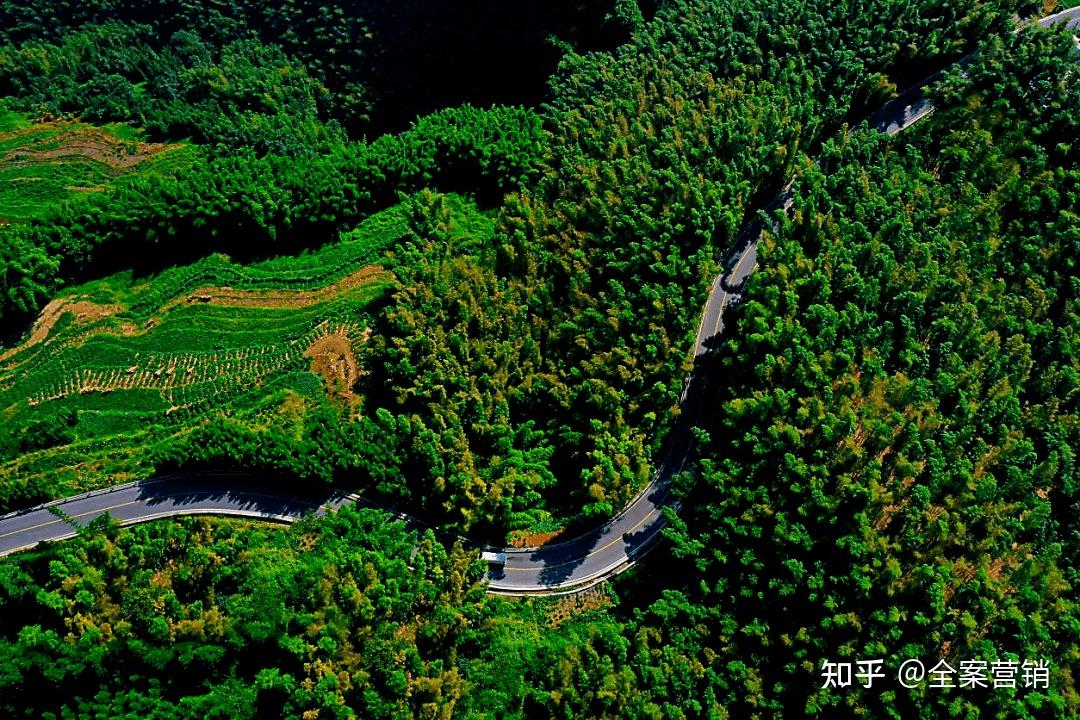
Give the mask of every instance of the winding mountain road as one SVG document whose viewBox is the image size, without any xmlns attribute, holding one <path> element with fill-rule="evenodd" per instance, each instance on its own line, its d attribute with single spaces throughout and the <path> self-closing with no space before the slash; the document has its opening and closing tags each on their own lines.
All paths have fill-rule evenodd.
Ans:
<svg viewBox="0 0 1080 720">
<path fill-rule="evenodd" d="M 306 496 L 268 487 L 265 479 L 239 473 L 166 476 L 98 491 L 0 516 L 0 556 L 75 536 L 78 529 L 106 512 L 123 525 L 189 514 L 241 516 L 290 523 L 311 512 L 319 514 L 362 498 L 337 492 Z M 617 516 L 595 530 L 566 541 L 536 548 L 500 550 L 507 555 L 505 566 L 489 571 L 489 592 L 508 595 L 547 594 L 581 590 L 626 569 L 656 544 L 666 523 L 662 509 L 671 503 L 670 484 L 691 454 L 692 434 L 682 425 L 673 430 L 667 455 L 648 487 Z M 757 218 L 740 232 L 723 270 L 715 279 L 704 308 L 694 346 L 695 367 L 682 394 L 683 417 L 695 417 L 704 382 L 701 359 L 709 352 L 723 331 L 724 310 L 739 299 L 739 290 L 756 265 L 757 244 L 764 225 Z M 879 131 L 894 135 L 932 113 L 935 107 L 922 91 L 937 75 L 888 103 L 869 123 Z M 1080 5 L 1039 20 L 1042 26 L 1057 25 L 1080 29 Z M 765 209 L 768 215 L 791 207 L 791 196 L 785 188 Z M 420 523 L 400 515 L 406 522 Z"/>
</svg>

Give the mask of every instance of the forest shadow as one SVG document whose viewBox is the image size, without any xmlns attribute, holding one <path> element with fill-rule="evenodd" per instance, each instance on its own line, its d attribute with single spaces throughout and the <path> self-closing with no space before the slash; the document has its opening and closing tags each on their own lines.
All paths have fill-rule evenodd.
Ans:
<svg viewBox="0 0 1080 720">
<path fill-rule="evenodd" d="M 662 537 L 660 532 L 667 523 L 662 515 L 658 515 L 655 519 L 637 530 L 623 534 L 624 549 L 629 560 L 633 560 L 650 549 Z"/>
<path fill-rule="evenodd" d="M 208 505 L 207 509 L 224 507 L 240 511 L 301 518 L 305 514 L 315 512 L 325 504 L 341 505 L 347 497 L 341 491 L 327 488 L 313 490 L 288 487 L 278 482 L 260 482 L 252 478 L 227 477 L 228 487 L 222 487 L 226 479 L 219 475 L 179 477 L 145 483 L 139 487 L 137 500 L 152 508 L 186 510 L 195 510 L 197 505 Z"/>
<path fill-rule="evenodd" d="M 631 29 L 611 14 L 611 3 L 555 3 L 536 0 L 508 3 L 491 0 L 400 0 L 393 3 L 360 3 L 357 10 L 371 30 L 373 54 L 363 80 L 375 98 L 370 121 L 364 128 L 350 128 L 374 134 L 403 130 L 414 118 L 441 108 L 467 103 L 480 107 L 496 104 L 536 105 L 550 97 L 548 79 L 555 71 L 567 45 L 582 51 L 611 49 L 626 41 Z"/>
</svg>

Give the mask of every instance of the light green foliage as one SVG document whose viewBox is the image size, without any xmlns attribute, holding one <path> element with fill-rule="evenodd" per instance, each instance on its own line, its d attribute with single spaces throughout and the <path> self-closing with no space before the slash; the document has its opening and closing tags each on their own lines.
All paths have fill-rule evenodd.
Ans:
<svg viewBox="0 0 1080 720">
<path fill-rule="evenodd" d="M 123 716 L 186 718 L 298 717 L 306 711 L 333 718 L 447 717 L 465 695 L 465 678 L 456 656 L 473 654 L 484 636 L 480 568 L 473 554 L 443 547 L 429 534 L 420 536 L 379 512 L 347 509 L 323 521 L 302 523 L 286 531 L 269 526 L 193 520 L 119 530 L 102 522 L 78 540 L 0 566 L 0 599 L 6 611 L 0 635 L 0 704 L 6 717 Z"/>
<path fill-rule="evenodd" d="M 209 414 L 230 413 L 260 426 L 286 426 L 306 406 L 326 402 L 322 384 L 310 371 L 312 360 L 304 353 L 320 336 L 339 332 L 356 351 L 365 343 L 366 308 L 389 290 L 391 278 L 377 266 L 383 252 L 405 233 L 404 208 L 395 207 L 374 216 L 333 243 L 291 258 L 278 258 L 242 265 L 218 255 L 144 279 L 127 272 L 87 284 L 58 297 L 28 338 L 6 354 L 0 366 L 0 406 L 5 419 L 0 444 L 5 454 L 3 493 L 6 501 L 25 493 L 28 478 L 38 493 L 66 493 L 75 489 L 61 467 L 95 458 L 102 470 L 78 473 L 77 487 L 115 481 L 115 477 L 148 472 L 146 446 L 199 424 Z M 486 220 L 459 198 L 450 202 L 471 229 L 481 233 Z M 62 417 L 68 429 L 61 435 L 33 430 L 42 420 Z M 41 323 L 51 318 L 56 324 L 42 330 Z"/>
<path fill-rule="evenodd" d="M 0 221 L 10 222 L 44 218 L 61 203 L 108 191 L 119 177 L 177 172 L 192 161 L 194 153 L 186 146 L 148 146 L 140 132 L 128 126 L 114 124 L 103 128 L 70 122 L 30 123 L 21 115 L 4 111 L 0 121 Z"/>
<path fill-rule="evenodd" d="M 432 187 L 469 193 L 488 206 L 535 175 L 543 147 L 540 117 L 532 110 L 505 106 L 484 111 L 465 106 L 436 113 L 402 134 L 383 136 L 369 143 L 349 144 L 321 157 L 257 156 L 248 150 L 224 157 L 210 157 L 198 149 L 192 162 L 173 172 L 147 173 L 119 179 L 109 193 L 94 193 L 82 204 L 57 206 L 36 222 L 0 227 L 0 321 L 22 319 L 42 308 L 63 284 L 99 277 L 118 265 L 146 273 L 159 271 L 171 264 L 190 262 L 215 251 L 262 257 L 326 243 L 374 212 L 398 203 L 399 193 Z"/>
<path fill-rule="evenodd" d="M 24 114 L 11 111 L 5 108 L 0 107 L 0 133 L 6 133 L 21 129 L 30 125 L 28 117 Z"/>
</svg>

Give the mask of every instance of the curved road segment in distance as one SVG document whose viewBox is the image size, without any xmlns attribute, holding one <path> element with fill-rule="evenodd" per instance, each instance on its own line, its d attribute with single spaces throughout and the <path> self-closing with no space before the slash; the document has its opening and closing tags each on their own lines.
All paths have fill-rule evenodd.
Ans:
<svg viewBox="0 0 1080 720">
<path fill-rule="evenodd" d="M 944 70 L 929 77 L 885 105 L 871 121 L 871 125 L 876 129 L 890 135 L 895 135 L 921 119 L 931 114 L 935 108 L 930 98 L 925 95 L 926 88 L 944 77 Z M 1034 21 L 1042 27 L 1047 27 L 1060 25 L 1080 33 L 1080 6 L 1076 6 Z M 974 58 L 974 52 L 957 61 L 956 65 L 965 66 Z M 1080 48 L 1080 37 L 1073 36 L 1079 50 Z"/>
<path fill-rule="evenodd" d="M 243 472 L 166 476 L 80 495 L 0 517 L 0 557 L 40 544 L 70 538 L 93 519 L 107 512 L 122 525 L 188 514 L 240 516 L 289 523 L 313 512 L 318 515 L 352 501 L 365 502 L 359 496 L 330 491 L 320 496 L 291 494 Z M 672 430 L 668 453 L 651 483 L 619 515 L 593 531 L 563 542 L 525 549 L 505 548 L 506 564 L 489 569 L 489 592 L 512 595 L 551 594 L 576 591 L 598 583 L 627 568 L 656 544 L 666 523 L 662 508 L 673 504 L 670 494 L 671 479 L 680 471 L 692 451 L 692 436 L 684 422 Z M 757 244 L 763 228 L 762 220 L 754 219 L 740 232 L 723 270 L 714 281 L 701 318 L 694 349 L 695 366 L 681 397 L 684 419 L 696 416 L 705 380 L 697 370 L 705 367 L 702 361 L 723 331 L 723 311 L 739 299 L 739 290 L 756 265 Z M 932 113 L 933 105 L 922 91 L 937 75 L 887 104 L 870 122 L 872 128 L 894 135 Z M 1060 25 L 1080 29 L 1080 5 L 1039 20 L 1040 26 Z M 765 209 L 767 217 L 791 207 L 791 195 L 786 188 Z M 421 523 L 402 514 L 398 519 L 421 527 Z"/>
</svg>

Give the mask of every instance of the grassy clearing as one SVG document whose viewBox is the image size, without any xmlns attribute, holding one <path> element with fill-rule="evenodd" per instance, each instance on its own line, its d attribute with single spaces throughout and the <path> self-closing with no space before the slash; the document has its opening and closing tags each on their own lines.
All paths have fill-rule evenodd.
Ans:
<svg viewBox="0 0 1080 720">
<path fill-rule="evenodd" d="M 10 111 L 0 107 L 0 133 L 8 133 L 28 126 L 31 124 L 28 118 L 23 114 Z"/>
<path fill-rule="evenodd" d="M 164 171 L 188 160 L 192 153 L 185 146 L 147 143 L 137 129 L 123 125 L 100 127 L 69 121 L 33 123 L 25 116 L 0 109 L 0 219 L 7 222 L 21 221 L 42 217 L 57 204 L 107 190 L 117 177 L 134 173 Z"/>
<path fill-rule="evenodd" d="M 296 256 L 239 266 L 220 254 L 146 279 L 123 273 L 80 286 L 53 300 L 24 339 L 14 347 L 0 349 L 0 510 L 18 503 L 29 483 L 38 494 L 60 495 L 148 475 L 144 450 L 151 444 L 187 431 L 212 414 L 224 413 L 254 426 L 286 429 L 302 421 L 304 413 L 327 401 L 359 414 L 363 401 L 351 391 L 360 372 L 355 352 L 367 339 L 372 302 L 386 296 L 392 285 L 391 274 L 377 264 L 383 253 L 407 232 L 406 213 L 400 205 L 377 214 L 333 244 Z M 462 232 L 479 237 L 491 236 L 491 221 L 459 198 L 452 198 Z"/>
</svg>

